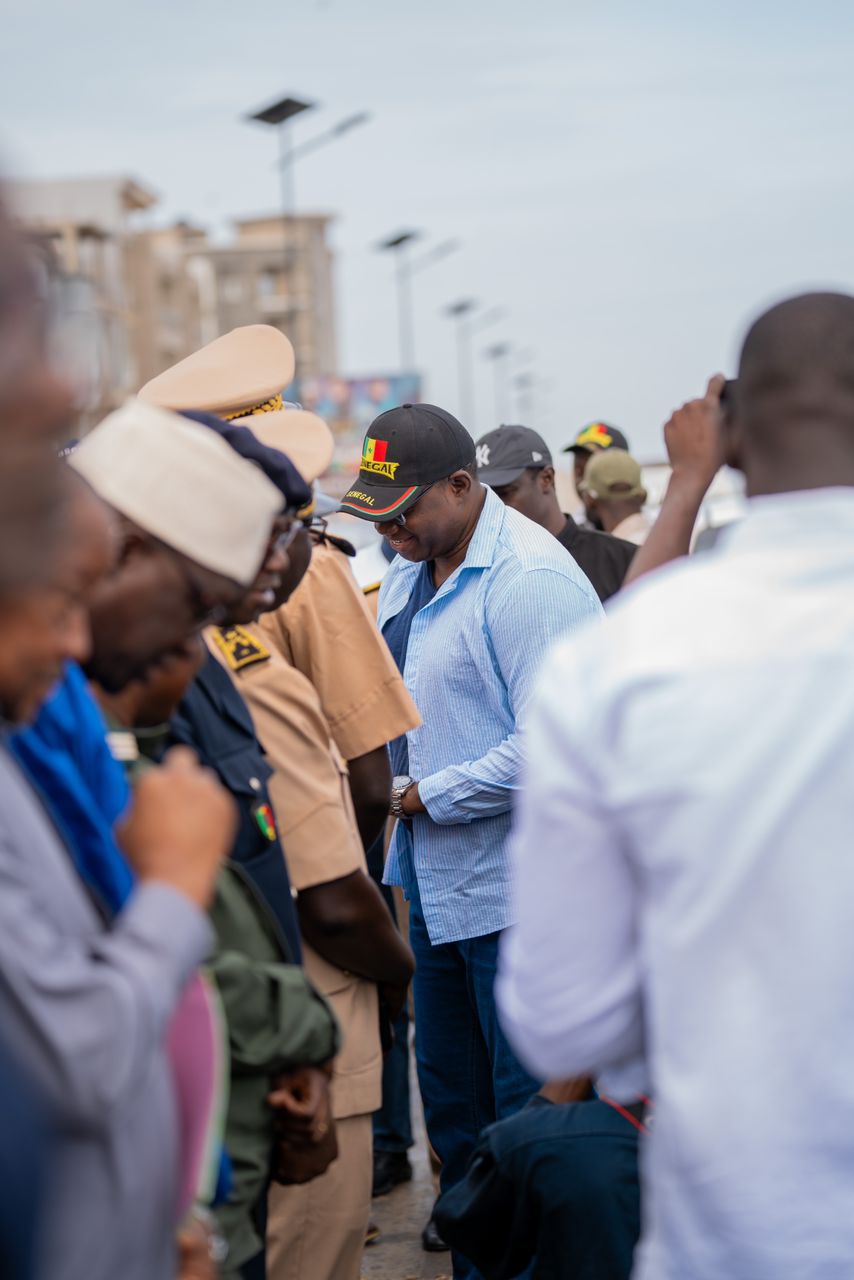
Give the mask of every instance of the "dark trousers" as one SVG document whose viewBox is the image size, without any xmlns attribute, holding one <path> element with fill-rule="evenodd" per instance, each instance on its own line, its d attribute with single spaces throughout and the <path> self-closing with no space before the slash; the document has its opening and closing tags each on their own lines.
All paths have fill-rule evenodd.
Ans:
<svg viewBox="0 0 854 1280">
<path fill-rule="evenodd" d="M 374 1151 L 405 1153 L 413 1144 L 411 1112 L 409 1057 L 409 1015 L 405 1007 L 393 1025 L 394 1045 L 384 1059 L 382 1082 L 382 1105 L 373 1118 Z M 367 851 L 367 862 L 370 875 L 380 889 L 392 915 L 397 923 L 396 909 L 391 889 L 382 883 L 384 840 L 382 834 Z"/>
<path fill-rule="evenodd" d="M 413 1144 L 411 1112 L 409 1058 L 409 1016 L 405 1007 L 393 1025 L 394 1044 L 384 1059 L 382 1081 L 382 1105 L 373 1118 L 374 1151 L 381 1152 L 405 1153 Z"/>
<path fill-rule="evenodd" d="M 416 1059 L 428 1136 L 442 1163 L 441 1184 L 443 1192 L 463 1178 L 479 1136 L 484 1127 L 519 1111 L 540 1086 L 516 1060 L 499 1025 L 493 996 L 499 933 L 432 946 L 417 902 L 412 903 L 410 915 L 410 940 L 416 959 L 415 983 Z M 480 1274 L 468 1260 L 453 1251 L 454 1280 L 473 1280 Z"/>
</svg>

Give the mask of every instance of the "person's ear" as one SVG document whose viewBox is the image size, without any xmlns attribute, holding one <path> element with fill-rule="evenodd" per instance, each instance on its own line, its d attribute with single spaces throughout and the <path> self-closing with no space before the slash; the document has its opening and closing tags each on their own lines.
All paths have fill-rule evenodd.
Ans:
<svg viewBox="0 0 854 1280">
<path fill-rule="evenodd" d="M 465 498 L 472 489 L 474 483 L 474 479 L 470 473 L 464 470 L 458 470 L 451 475 L 448 482 L 455 497 L 460 498 Z"/>
<path fill-rule="evenodd" d="M 542 493 L 548 493 L 554 489 L 555 475 L 554 466 L 547 466 L 540 469 L 537 482 L 539 488 Z"/>
<path fill-rule="evenodd" d="M 117 566 L 122 566 L 136 556 L 149 554 L 152 549 L 151 543 L 143 536 L 133 529 L 125 528 L 122 532 L 119 545 L 118 557 L 116 562 Z"/>
</svg>

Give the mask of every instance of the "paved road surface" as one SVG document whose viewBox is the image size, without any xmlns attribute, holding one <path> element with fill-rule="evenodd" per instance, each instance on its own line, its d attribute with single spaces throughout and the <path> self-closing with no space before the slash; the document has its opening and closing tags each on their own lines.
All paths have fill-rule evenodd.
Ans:
<svg viewBox="0 0 854 1280">
<path fill-rule="evenodd" d="M 381 1229 L 382 1237 L 377 1244 L 366 1249 L 362 1269 L 363 1280 L 450 1280 L 450 1253 L 429 1254 L 422 1251 L 420 1236 L 431 1210 L 435 1196 L 434 1184 L 427 1149 L 417 1085 L 413 1074 L 412 1093 L 416 1145 L 410 1153 L 414 1171 L 413 1181 L 397 1188 L 388 1195 L 373 1201 L 372 1218 Z"/>
</svg>

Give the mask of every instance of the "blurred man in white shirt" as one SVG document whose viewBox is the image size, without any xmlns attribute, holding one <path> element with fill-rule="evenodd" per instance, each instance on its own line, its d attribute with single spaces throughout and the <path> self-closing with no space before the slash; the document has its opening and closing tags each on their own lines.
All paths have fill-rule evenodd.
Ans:
<svg viewBox="0 0 854 1280">
<path fill-rule="evenodd" d="M 604 1074 L 611 1093 L 635 1089 L 639 1059 L 650 1073 L 657 1114 L 644 1156 L 644 1229 L 633 1272 L 641 1280 L 848 1280 L 854 1272 L 854 864 L 851 833 L 854 744 L 854 297 L 824 294 L 792 299 L 761 316 L 744 341 L 735 413 L 724 422 L 726 460 L 745 472 L 750 512 L 710 553 L 653 574 L 615 602 L 609 621 L 559 645 L 544 669 L 530 723 L 527 774 L 515 835 L 517 926 L 503 947 L 498 999 L 506 1030 L 524 1064 L 537 1075 Z"/>
</svg>

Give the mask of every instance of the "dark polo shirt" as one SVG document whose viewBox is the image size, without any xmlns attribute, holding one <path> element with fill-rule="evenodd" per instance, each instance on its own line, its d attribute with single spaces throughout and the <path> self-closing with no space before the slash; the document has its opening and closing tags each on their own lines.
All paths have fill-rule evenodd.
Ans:
<svg viewBox="0 0 854 1280">
<path fill-rule="evenodd" d="M 558 541 L 568 550 L 590 581 L 602 602 L 614 595 L 621 587 L 637 548 L 634 544 L 605 533 L 581 528 L 570 515 L 566 515 L 564 528 L 557 536 Z"/>
</svg>

